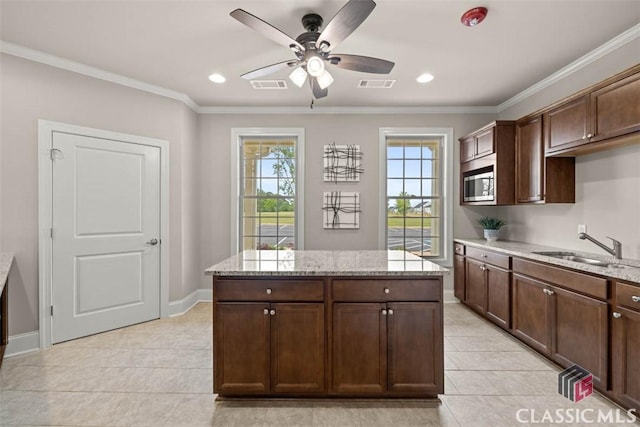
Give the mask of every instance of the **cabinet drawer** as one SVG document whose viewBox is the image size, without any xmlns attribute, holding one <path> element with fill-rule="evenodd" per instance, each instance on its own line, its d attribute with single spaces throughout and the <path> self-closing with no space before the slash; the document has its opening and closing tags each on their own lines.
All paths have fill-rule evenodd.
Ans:
<svg viewBox="0 0 640 427">
<path fill-rule="evenodd" d="M 454 252 L 459 255 L 464 255 L 465 253 L 465 246 L 462 244 L 458 243 L 454 243 Z"/>
<path fill-rule="evenodd" d="M 629 308 L 640 312 L 640 286 L 630 285 L 618 282 L 617 281 L 615 289 L 615 301 L 616 305 Z"/>
<path fill-rule="evenodd" d="M 466 255 L 469 257 L 474 258 L 489 264 L 492 264 L 505 269 L 509 269 L 509 264 L 510 256 L 504 255 L 489 251 L 473 247 L 466 247 Z"/>
<path fill-rule="evenodd" d="M 441 281 L 437 279 L 411 280 L 364 280 L 335 280 L 332 285 L 333 299 L 335 301 L 383 302 L 392 301 L 440 301 L 442 289 Z"/>
<path fill-rule="evenodd" d="M 604 300 L 607 300 L 607 279 L 600 278 L 561 268 L 541 264 L 521 259 L 513 258 L 513 271 L 519 273 L 545 281 L 550 283 Z"/>
<path fill-rule="evenodd" d="M 316 280 L 225 280 L 214 280 L 214 299 L 217 301 L 324 301 L 324 282 Z"/>
</svg>

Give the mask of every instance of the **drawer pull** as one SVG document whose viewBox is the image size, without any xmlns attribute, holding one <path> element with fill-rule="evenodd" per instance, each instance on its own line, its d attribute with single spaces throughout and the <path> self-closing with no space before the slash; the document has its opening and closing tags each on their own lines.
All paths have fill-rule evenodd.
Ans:
<svg viewBox="0 0 640 427">
<path fill-rule="evenodd" d="M 550 290 L 545 288 L 544 290 L 543 288 L 543 292 L 548 295 L 553 295 L 554 293 L 554 291 Z"/>
<path fill-rule="evenodd" d="M 269 310 L 265 308 L 263 311 L 264 314 L 267 315 L 269 314 Z"/>
<path fill-rule="evenodd" d="M 392 309 L 389 309 L 388 312 L 389 315 L 393 315 L 394 313 Z"/>
<path fill-rule="evenodd" d="M 479 267 L 481 268 L 480 269 L 483 271 L 484 271 L 488 268 L 484 265 L 483 265 Z"/>
<path fill-rule="evenodd" d="M 384 288 L 384 292 L 385 294 L 389 294 L 390 293 L 390 289 L 388 288 Z"/>
<path fill-rule="evenodd" d="M 266 292 L 268 295 L 272 294 L 272 289 L 268 288 L 267 287 Z"/>
<path fill-rule="evenodd" d="M 613 312 L 612 314 L 614 318 L 619 319 L 617 318 L 621 318 L 622 315 L 621 314 L 617 312 Z"/>
<path fill-rule="evenodd" d="M 636 303 L 640 302 L 640 296 L 633 296 L 632 295 L 631 300 Z"/>
<path fill-rule="evenodd" d="M 385 316 L 387 315 L 387 310 L 385 309 L 382 310 L 382 315 Z"/>
<path fill-rule="evenodd" d="M 270 315 L 273 316 L 277 313 L 276 312 L 273 308 L 271 311 L 270 309 Z"/>
</svg>

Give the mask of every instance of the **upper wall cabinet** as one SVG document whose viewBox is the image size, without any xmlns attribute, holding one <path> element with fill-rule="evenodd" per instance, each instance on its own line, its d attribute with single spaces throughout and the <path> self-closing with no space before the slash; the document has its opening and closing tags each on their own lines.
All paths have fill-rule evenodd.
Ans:
<svg viewBox="0 0 640 427">
<path fill-rule="evenodd" d="M 514 179 L 515 173 L 515 121 L 496 121 L 460 139 L 460 204 L 465 205 L 509 205 L 515 203 Z"/>
<path fill-rule="evenodd" d="M 546 156 L 571 156 L 600 150 L 624 143 L 633 142 L 640 132 L 640 65 L 630 69 L 549 107 L 543 113 L 545 152 Z"/>
</svg>

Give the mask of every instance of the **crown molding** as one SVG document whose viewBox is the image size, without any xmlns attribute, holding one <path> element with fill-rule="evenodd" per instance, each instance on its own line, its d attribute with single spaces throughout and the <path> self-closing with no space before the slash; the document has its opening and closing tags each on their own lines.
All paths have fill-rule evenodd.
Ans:
<svg viewBox="0 0 640 427">
<path fill-rule="evenodd" d="M 94 67 L 74 61 L 66 59 L 40 51 L 22 46 L 12 43 L 0 40 L 0 52 L 30 60 L 36 62 L 106 81 L 172 99 L 177 100 L 182 102 L 196 112 L 199 107 L 190 97 L 183 93 L 175 91 L 159 86 Z"/>
<path fill-rule="evenodd" d="M 233 107 L 217 106 L 215 107 L 201 107 L 196 111 L 201 114 L 438 114 L 497 114 L 497 108 L 493 106 L 443 106 L 421 107 L 373 107 L 351 106 L 335 106 L 331 107 L 315 106 L 313 108 L 300 106 L 284 107 L 269 106 L 255 107 L 243 107 L 239 106 Z"/>
<path fill-rule="evenodd" d="M 640 23 L 636 25 L 571 63 L 526 89 L 500 104 L 496 108 L 499 114 L 512 106 L 515 105 L 533 95 L 565 78 L 601 58 L 613 52 L 624 45 L 640 37 Z"/>
<path fill-rule="evenodd" d="M 30 60 L 73 72 L 118 84 L 182 102 L 198 114 L 498 114 L 559 81 L 632 41 L 640 37 L 640 23 L 636 25 L 549 76 L 496 106 L 466 106 L 378 107 L 345 106 L 327 107 L 317 106 L 313 108 L 298 106 L 273 107 L 211 106 L 200 106 L 186 94 L 121 75 L 16 44 L 0 40 L 0 52 Z"/>
</svg>

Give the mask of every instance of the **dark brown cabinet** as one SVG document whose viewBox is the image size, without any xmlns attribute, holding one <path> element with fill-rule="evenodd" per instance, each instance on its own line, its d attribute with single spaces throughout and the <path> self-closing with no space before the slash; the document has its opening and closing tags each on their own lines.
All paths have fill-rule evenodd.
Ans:
<svg viewBox="0 0 640 427">
<path fill-rule="evenodd" d="M 476 248 L 469 247 L 466 251 L 465 264 L 466 281 L 465 286 L 465 303 L 503 328 L 508 329 L 510 325 L 510 257 Z"/>
<path fill-rule="evenodd" d="M 543 113 L 545 150 L 546 156 L 573 156 L 600 150 L 626 142 L 624 137 L 640 132 L 640 65 L 610 78 L 567 99 L 561 101 L 553 105 Z"/>
<path fill-rule="evenodd" d="M 465 285 L 466 277 L 465 260 L 463 255 L 458 255 L 457 252 L 454 256 L 454 295 L 458 300 L 463 301 L 465 300 Z"/>
<path fill-rule="evenodd" d="M 513 334 L 523 341 L 564 367 L 578 364 L 593 374 L 595 386 L 602 390 L 608 390 L 608 305 L 606 299 L 607 280 L 520 259 L 513 259 Z M 580 288 L 580 293 L 571 289 Z M 594 290 L 593 294 L 589 295 L 590 288 Z"/>
<path fill-rule="evenodd" d="M 520 204 L 537 203 L 575 203 L 575 160 L 571 157 L 544 157 L 542 134 L 543 117 L 538 115 L 518 121 L 516 128 L 516 171 L 515 175 L 516 203 Z"/>
<path fill-rule="evenodd" d="M 612 390 L 616 399 L 628 408 L 640 408 L 640 286 L 619 282 L 614 283 L 615 295 L 611 322 L 612 328 Z"/>
<path fill-rule="evenodd" d="M 367 286 L 364 281 L 334 281 L 333 296 L 336 301 L 332 306 L 333 313 L 332 336 L 332 392 L 341 395 L 405 395 L 426 396 L 444 392 L 444 375 L 442 353 L 442 315 L 440 303 L 432 300 L 440 297 L 428 290 L 434 286 L 415 287 L 417 281 L 381 281 L 382 288 Z"/>
<path fill-rule="evenodd" d="M 470 205 L 508 205 L 515 204 L 514 179 L 515 133 L 515 121 L 496 121 L 460 139 L 460 203 Z M 493 200 L 469 201 L 464 201 L 464 178 L 474 174 L 493 172 L 493 188 L 494 196 Z"/>
<path fill-rule="evenodd" d="M 326 390 L 325 370 L 326 365 L 324 287 L 321 281 L 215 280 L 214 331 L 214 391 L 226 395 L 303 394 L 322 392 Z"/>
</svg>

